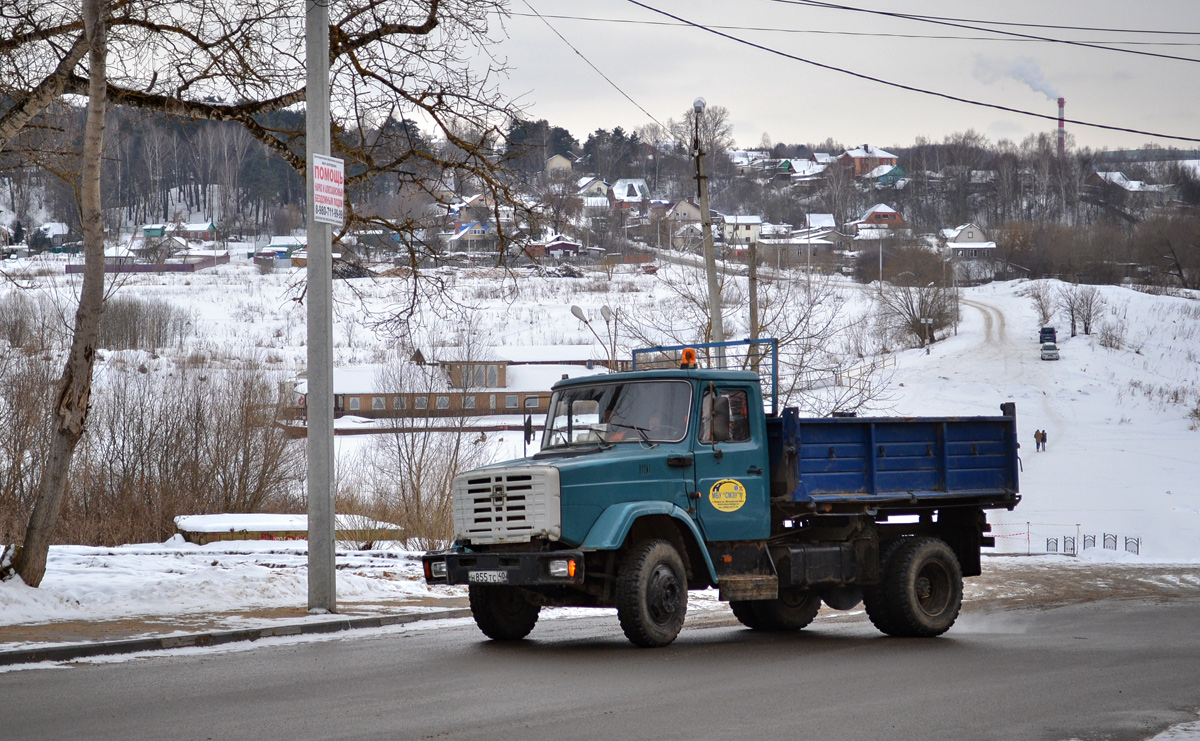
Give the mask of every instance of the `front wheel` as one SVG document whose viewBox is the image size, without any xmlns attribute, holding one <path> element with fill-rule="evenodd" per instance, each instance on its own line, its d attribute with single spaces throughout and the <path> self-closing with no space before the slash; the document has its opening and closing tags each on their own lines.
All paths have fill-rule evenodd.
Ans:
<svg viewBox="0 0 1200 741">
<path fill-rule="evenodd" d="M 616 586 L 616 600 L 619 621 L 626 636 L 632 643 L 641 647 L 661 647 L 670 644 L 677 636 L 683 625 L 687 608 L 687 579 L 682 560 L 675 548 L 666 540 L 651 540 L 639 544 L 632 549 L 621 567 Z"/>
<path fill-rule="evenodd" d="M 540 607 L 527 599 L 521 591 L 515 588 L 491 585 L 471 584 L 469 588 L 469 601 L 474 620 L 481 631 L 491 639 L 499 641 L 516 641 L 525 638 L 532 630 L 538 619 Z"/>
</svg>

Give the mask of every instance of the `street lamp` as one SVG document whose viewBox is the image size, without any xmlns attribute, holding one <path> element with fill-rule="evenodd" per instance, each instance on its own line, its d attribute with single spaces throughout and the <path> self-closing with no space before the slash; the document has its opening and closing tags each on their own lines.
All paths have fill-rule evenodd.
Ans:
<svg viewBox="0 0 1200 741">
<path fill-rule="evenodd" d="M 609 350 L 608 343 L 598 335 L 590 323 L 581 307 L 577 305 L 571 305 L 571 312 L 575 317 L 584 323 L 600 343 L 602 348 L 607 351 Z M 617 370 L 615 356 L 615 333 L 611 352 L 609 352 L 610 371 L 614 372 Z M 601 310 L 607 325 L 611 318 L 615 318 L 615 314 L 605 305 Z"/>
<path fill-rule="evenodd" d="M 701 147 L 699 127 L 701 116 L 706 105 L 705 98 L 699 97 L 693 102 L 694 120 L 694 131 L 693 152 L 696 162 L 699 199 L 700 203 L 704 258 L 707 278 L 708 304 L 713 343 L 724 343 L 724 335 L 716 270 L 715 251 L 713 241 L 711 212 L 709 206 L 708 186 L 704 166 L 704 153 Z M 717 351 L 717 367 L 724 367 L 723 352 L 718 346 Z"/>
</svg>

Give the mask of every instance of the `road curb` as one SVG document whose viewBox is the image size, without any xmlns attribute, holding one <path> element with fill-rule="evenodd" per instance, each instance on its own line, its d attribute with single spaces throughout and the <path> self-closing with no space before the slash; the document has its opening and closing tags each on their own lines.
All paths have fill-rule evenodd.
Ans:
<svg viewBox="0 0 1200 741">
<path fill-rule="evenodd" d="M 0 666 L 39 662 L 60 662 L 98 656 L 190 647 L 207 647 L 271 637 L 322 634 L 358 629 L 383 627 L 428 620 L 471 617 L 471 610 L 463 608 L 432 612 L 329 620 L 320 622 L 279 625 L 256 628 L 196 633 L 155 638 L 145 638 L 62 645 L 0 652 Z"/>
</svg>

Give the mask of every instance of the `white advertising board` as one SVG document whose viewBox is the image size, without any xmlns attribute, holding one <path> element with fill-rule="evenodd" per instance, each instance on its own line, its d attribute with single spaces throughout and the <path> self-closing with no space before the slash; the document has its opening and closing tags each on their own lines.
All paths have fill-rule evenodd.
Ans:
<svg viewBox="0 0 1200 741">
<path fill-rule="evenodd" d="M 344 169 L 343 160 L 313 153 L 310 176 L 314 185 L 313 192 L 312 217 L 314 221 L 339 226 L 343 225 L 345 216 L 344 197 Z"/>
</svg>

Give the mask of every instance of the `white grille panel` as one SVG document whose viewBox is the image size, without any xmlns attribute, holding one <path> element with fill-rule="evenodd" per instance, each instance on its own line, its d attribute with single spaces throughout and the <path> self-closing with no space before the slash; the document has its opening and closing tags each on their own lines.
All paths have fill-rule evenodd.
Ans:
<svg viewBox="0 0 1200 741">
<path fill-rule="evenodd" d="M 479 469 L 459 475 L 454 480 L 453 495 L 455 534 L 457 539 L 466 539 L 475 544 L 488 544 L 528 542 L 537 536 L 557 540 L 561 534 L 559 470 L 552 466 L 518 466 Z"/>
</svg>

